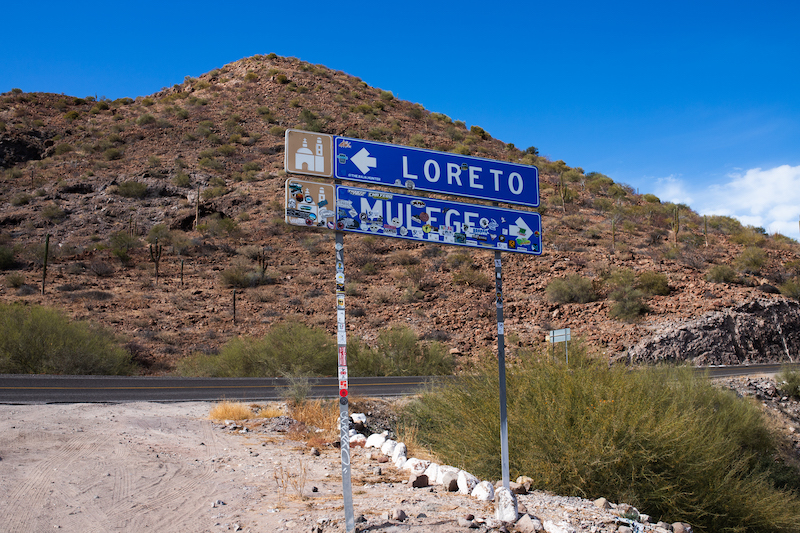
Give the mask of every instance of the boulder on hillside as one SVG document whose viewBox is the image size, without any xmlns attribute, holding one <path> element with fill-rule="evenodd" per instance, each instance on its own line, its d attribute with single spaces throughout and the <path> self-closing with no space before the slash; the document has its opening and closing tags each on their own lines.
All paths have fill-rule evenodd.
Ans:
<svg viewBox="0 0 800 533">
<path fill-rule="evenodd" d="M 708 313 L 700 318 L 680 323 L 669 322 L 661 325 L 653 336 L 643 340 L 629 349 L 626 355 L 631 363 L 690 362 L 698 366 L 772 363 L 791 360 L 791 356 L 800 352 L 800 303 L 787 300 L 754 300 L 726 310 Z"/>
</svg>

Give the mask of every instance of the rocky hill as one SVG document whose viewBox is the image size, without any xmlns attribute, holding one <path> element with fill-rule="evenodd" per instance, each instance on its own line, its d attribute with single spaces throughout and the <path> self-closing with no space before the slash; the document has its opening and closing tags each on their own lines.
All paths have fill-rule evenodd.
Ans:
<svg viewBox="0 0 800 533">
<path fill-rule="evenodd" d="M 0 96 L 0 259 L 5 281 L 0 288 L 0 301 L 38 303 L 64 308 L 73 318 L 97 321 L 124 335 L 129 348 L 148 373 L 168 372 L 181 357 L 194 352 L 214 353 L 232 336 L 260 336 L 276 321 L 299 321 L 335 332 L 333 233 L 287 226 L 283 220 L 285 128 L 296 128 L 536 165 L 540 171 L 544 249 L 542 256 L 503 254 L 506 340 L 512 355 L 520 348 L 540 346 L 549 329 L 567 327 L 608 358 L 628 357 L 627 349 L 637 344 L 635 359 L 647 359 L 666 328 L 747 305 L 788 305 L 787 295 L 796 298 L 799 245 L 791 239 L 746 227 L 727 217 L 702 217 L 686 206 L 667 203 L 604 176 L 540 156 L 536 147 L 521 149 L 492 137 L 487 131 L 394 97 L 390 91 L 373 88 L 354 76 L 274 54 L 243 59 L 149 96 L 110 101 L 13 90 Z M 492 252 L 351 235 L 345 235 L 349 334 L 370 343 L 381 329 L 394 324 L 408 325 L 423 339 L 442 341 L 464 363 L 496 350 Z M 737 342 L 742 349 L 757 351 L 736 360 L 794 359 L 797 352 L 774 346 L 780 336 L 763 335 L 763 341 Z M 730 362 L 726 350 L 703 350 L 703 362 Z M 46 285 L 41 295 L 45 235 L 50 235 Z M 559 277 L 568 290 L 566 297 L 551 285 Z"/>
</svg>

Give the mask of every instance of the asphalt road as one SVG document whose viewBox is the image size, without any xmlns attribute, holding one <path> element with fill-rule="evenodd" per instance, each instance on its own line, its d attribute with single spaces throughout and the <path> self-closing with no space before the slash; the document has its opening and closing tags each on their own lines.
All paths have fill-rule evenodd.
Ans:
<svg viewBox="0 0 800 533">
<path fill-rule="evenodd" d="M 253 401 L 277 400 L 285 398 L 291 385 L 289 379 L 279 378 L 199 378 L 151 377 L 82 376 L 17 375 L 0 375 L 0 404 L 93 403 L 114 403 L 134 401 L 174 402 L 179 401 L 215 401 L 223 399 Z M 373 397 L 388 397 L 414 394 L 435 377 L 382 377 L 378 378 L 349 378 L 349 392 L 350 396 Z M 710 377 L 715 378 L 749 375 L 775 374 L 780 371 L 783 364 L 735 366 L 698 368 L 699 372 L 707 371 Z M 309 381 L 311 387 L 308 397 L 317 398 L 338 398 L 338 381 L 334 378 L 316 378 Z"/>
<path fill-rule="evenodd" d="M 214 401 L 222 399 L 256 401 L 284 399 L 291 385 L 289 379 L 279 378 L 192 378 L 158 377 L 84 376 L 21 375 L 0 375 L 0 403 L 9 404 L 79 403 L 145 401 L 167 402 L 184 401 Z M 380 378 L 349 378 L 349 394 L 364 397 L 388 397 L 412 394 L 432 378 L 420 377 L 384 377 Z M 338 398 L 338 381 L 334 378 L 316 378 L 308 381 L 311 386 L 308 398 Z"/>
</svg>

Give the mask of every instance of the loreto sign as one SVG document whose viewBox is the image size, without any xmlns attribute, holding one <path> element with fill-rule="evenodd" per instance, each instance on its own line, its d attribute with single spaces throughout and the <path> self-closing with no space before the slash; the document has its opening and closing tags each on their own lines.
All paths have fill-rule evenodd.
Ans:
<svg viewBox="0 0 800 533">
<path fill-rule="evenodd" d="M 535 207 L 539 205 L 539 190 L 538 169 L 532 166 L 449 153 L 342 137 L 334 137 L 334 178 L 458 196 Z"/>
<path fill-rule="evenodd" d="M 336 186 L 336 230 L 427 242 L 539 255 L 541 251 L 541 219 L 538 213 L 456 202 L 343 186 Z"/>
<path fill-rule="evenodd" d="M 451 195 L 532 207 L 537 207 L 540 201 L 538 171 L 537 167 L 482 158 L 330 135 L 290 129 L 285 134 L 285 170 L 290 173 L 330 178 Z"/>
</svg>

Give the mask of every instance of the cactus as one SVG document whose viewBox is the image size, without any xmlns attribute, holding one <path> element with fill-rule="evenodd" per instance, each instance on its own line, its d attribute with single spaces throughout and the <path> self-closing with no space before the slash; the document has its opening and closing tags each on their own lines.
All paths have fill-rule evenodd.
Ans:
<svg viewBox="0 0 800 533">
<path fill-rule="evenodd" d="M 679 209 L 676 205 L 674 213 L 673 227 L 674 233 L 674 243 L 676 247 L 678 243 L 678 235 L 680 227 Z"/>
<path fill-rule="evenodd" d="M 49 246 L 50 234 L 46 234 L 45 243 L 44 257 L 43 262 L 43 272 L 42 279 L 41 294 L 44 295 L 45 293 L 45 285 L 46 281 L 47 269 L 49 250 Z"/>
<path fill-rule="evenodd" d="M 151 260 L 154 262 L 155 268 L 155 283 L 158 284 L 159 270 L 160 261 L 161 259 L 163 246 L 158 243 L 158 239 L 156 237 L 155 242 L 155 249 L 152 243 L 149 248 Z"/>
<path fill-rule="evenodd" d="M 611 224 L 612 244 L 612 254 L 615 250 L 616 232 L 616 222 L 615 218 L 612 218 Z"/>
<path fill-rule="evenodd" d="M 267 261 L 268 256 L 267 253 L 267 248 L 262 248 L 262 250 L 257 253 L 256 258 L 259 267 L 259 271 L 262 284 L 266 275 Z"/>
</svg>

